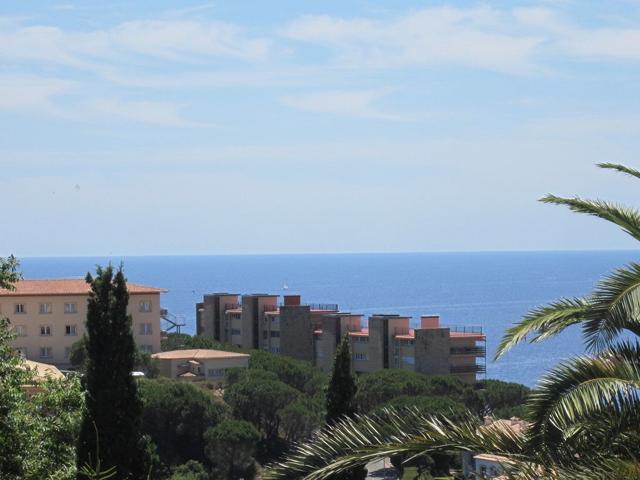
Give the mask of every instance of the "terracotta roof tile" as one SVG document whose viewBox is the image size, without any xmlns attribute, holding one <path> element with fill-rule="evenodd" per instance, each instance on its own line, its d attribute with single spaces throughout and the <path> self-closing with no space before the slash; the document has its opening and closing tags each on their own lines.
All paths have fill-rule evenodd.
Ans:
<svg viewBox="0 0 640 480">
<path fill-rule="evenodd" d="M 150 356 L 153 358 L 162 359 L 167 359 L 190 360 L 195 359 L 199 360 L 223 358 L 248 358 L 249 354 L 208 349 L 188 349 L 184 350 L 176 350 L 156 353 Z"/>
<path fill-rule="evenodd" d="M 87 295 L 90 291 L 90 287 L 84 279 L 39 279 L 37 280 L 24 280 L 18 281 L 15 285 L 15 290 L 0 289 L 0 296 L 30 296 L 53 295 Z M 164 289 L 129 283 L 127 285 L 130 294 L 148 294 L 163 293 L 168 291 Z"/>
</svg>

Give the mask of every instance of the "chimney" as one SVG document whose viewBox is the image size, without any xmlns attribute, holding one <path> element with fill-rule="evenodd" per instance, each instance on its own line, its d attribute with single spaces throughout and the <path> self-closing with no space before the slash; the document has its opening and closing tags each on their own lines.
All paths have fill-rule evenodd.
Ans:
<svg viewBox="0 0 640 480">
<path fill-rule="evenodd" d="M 299 295 L 284 295 L 284 306 L 297 306 L 301 305 L 301 296 Z"/>
<path fill-rule="evenodd" d="M 439 315 L 423 315 L 425 316 L 421 316 L 421 329 L 435 329 L 439 328 L 439 319 L 440 319 Z"/>
</svg>

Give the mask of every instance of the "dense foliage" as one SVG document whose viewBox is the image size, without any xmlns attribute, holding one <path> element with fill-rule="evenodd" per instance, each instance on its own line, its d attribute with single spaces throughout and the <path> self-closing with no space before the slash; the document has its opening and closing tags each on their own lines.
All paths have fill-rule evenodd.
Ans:
<svg viewBox="0 0 640 480">
<path fill-rule="evenodd" d="M 205 457 L 203 436 L 207 429 L 216 425 L 228 416 L 229 409 L 222 401 L 213 397 L 211 392 L 195 385 L 174 380 L 143 380 L 139 381 L 140 396 L 143 402 L 142 431 L 150 437 L 156 446 L 157 452 L 163 464 L 168 467 L 176 466 L 191 460 L 204 463 Z"/>
<path fill-rule="evenodd" d="M 82 422 L 78 444 L 78 469 L 87 466 L 96 467 L 99 459 L 106 468 L 115 467 L 119 478 L 137 479 L 146 477 L 150 468 L 147 450 L 141 434 L 142 403 L 138 395 L 136 382 L 130 373 L 134 370 L 136 349 L 132 333 L 131 318 L 127 313 L 129 295 L 122 267 L 115 271 L 109 266 L 105 268 L 98 267 L 96 278 L 87 275 L 87 281 L 91 286 L 87 307 L 88 311 L 86 326 L 88 355 L 85 382 L 87 392 L 85 397 L 86 407 Z"/>
<path fill-rule="evenodd" d="M 230 480 L 241 478 L 254 478 L 257 469 L 256 462 L 253 457 L 260 434 L 251 423 L 240 420 L 225 420 L 216 426 L 207 430 L 204 437 L 206 444 L 207 457 L 215 466 L 215 473 L 223 478 Z"/>
</svg>

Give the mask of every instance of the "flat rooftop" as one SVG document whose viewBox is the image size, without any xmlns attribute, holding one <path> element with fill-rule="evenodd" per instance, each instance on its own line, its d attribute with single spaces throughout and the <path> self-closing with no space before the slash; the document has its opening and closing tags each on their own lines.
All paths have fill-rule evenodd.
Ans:
<svg viewBox="0 0 640 480">
<path fill-rule="evenodd" d="M 36 279 L 32 280 L 20 280 L 14 284 L 15 290 L 0 289 L 0 297 L 31 296 L 81 295 L 88 295 L 91 290 L 90 285 L 83 279 Z M 129 294 L 155 294 L 164 293 L 169 290 L 131 283 L 127 283 L 127 287 Z"/>
<path fill-rule="evenodd" d="M 196 359 L 197 360 L 218 359 L 231 358 L 248 358 L 249 354 L 208 349 L 189 349 L 185 350 L 177 350 L 155 353 L 150 356 L 155 359 L 188 360 Z"/>
</svg>

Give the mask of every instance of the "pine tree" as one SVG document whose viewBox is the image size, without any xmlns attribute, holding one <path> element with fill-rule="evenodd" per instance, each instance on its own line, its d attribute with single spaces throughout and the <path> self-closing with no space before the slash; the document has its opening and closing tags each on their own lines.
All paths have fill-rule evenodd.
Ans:
<svg viewBox="0 0 640 480">
<path fill-rule="evenodd" d="M 331 425 L 345 415 L 351 417 L 356 413 L 355 396 L 357 389 L 354 377 L 351 370 L 351 351 L 348 336 L 345 335 L 339 345 L 336 352 L 334 360 L 332 375 L 328 386 L 326 400 L 326 422 Z"/>
<path fill-rule="evenodd" d="M 326 398 L 326 421 L 329 426 L 344 417 L 353 417 L 357 412 L 357 408 L 355 398 L 357 391 L 356 381 L 352 372 L 351 365 L 351 351 L 349 337 L 345 334 L 337 349 L 334 361 L 332 374 L 328 386 Z M 366 478 L 367 470 L 363 467 L 357 467 L 349 471 L 336 476 L 335 480 L 361 480 Z"/>
<path fill-rule="evenodd" d="M 85 281 L 91 285 L 86 322 L 88 360 L 85 380 L 86 392 L 86 410 L 83 416 L 77 452 L 77 464 L 79 469 L 85 466 L 94 467 L 99 464 L 107 468 L 116 467 L 117 478 L 137 480 L 147 477 L 148 455 L 141 433 L 142 403 L 138 395 L 136 382 L 131 375 L 134 366 L 136 349 L 132 334 L 131 317 L 126 313 L 129 297 L 122 266 L 115 272 L 110 264 L 107 268 L 98 267 L 95 279 L 88 273 Z M 78 478 L 87 478 L 80 474 Z"/>
</svg>

